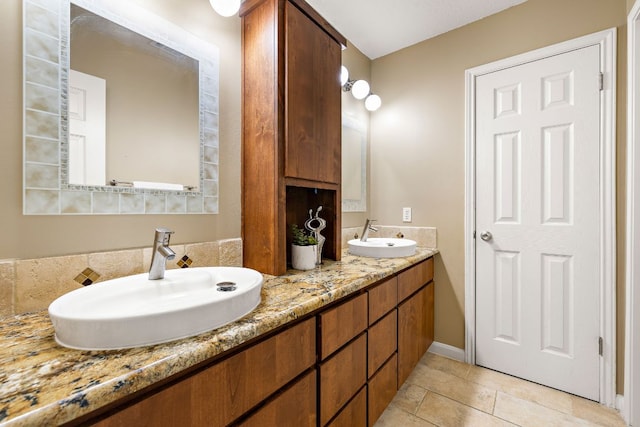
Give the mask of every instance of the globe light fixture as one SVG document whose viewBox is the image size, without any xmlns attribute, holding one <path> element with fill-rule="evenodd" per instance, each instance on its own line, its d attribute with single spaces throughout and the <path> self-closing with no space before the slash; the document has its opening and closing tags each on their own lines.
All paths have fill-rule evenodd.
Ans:
<svg viewBox="0 0 640 427">
<path fill-rule="evenodd" d="M 217 13 L 224 17 L 229 17 L 234 15 L 238 13 L 241 4 L 241 0 L 210 0 L 210 4 Z"/>
<path fill-rule="evenodd" d="M 378 95 L 372 94 L 371 94 L 366 98 L 365 103 L 365 108 L 369 111 L 375 111 L 380 108 L 381 104 L 381 99 Z"/>
<path fill-rule="evenodd" d="M 342 88 L 344 92 L 351 92 L 354 97 L 359 100 L 365 100 L 365 108 L 369 111 L 375 111 L 381 107 L 381 98 L 371 92 L 369 83 L 365 80 L 357 80 L 349 79 L 349 73 L 346 67 L 342 66 L 340 77 Z"/>
<path fill-rule="evenodd" d="M 341 66 L 341 72 L 340 76 L 341 86 L 343 86 L 348 82 L 349 78 L 349 74 L 348 70 L 345 66 Z"/>
<path fill-rule="evenodd" d="M 370 91 L 370 87 L 367 81 L 363 80 L 356 80 L 351 89 L 352 94 L 355 98 L 360 100 L 365 98 L 369 93 Z"/>
</svg>

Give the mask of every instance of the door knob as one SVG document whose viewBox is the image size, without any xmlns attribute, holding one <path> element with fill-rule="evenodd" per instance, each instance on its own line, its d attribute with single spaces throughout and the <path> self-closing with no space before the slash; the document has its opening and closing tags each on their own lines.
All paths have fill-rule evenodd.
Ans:
<svg viewBox="0 0 640 427">
<path fill-rule="evenodd" d="M 492 238 L 492 234 L 488 231 L 483 231 L 480 235 L 481 239 L 484 241 L 490 241 Z"/>
</svg>

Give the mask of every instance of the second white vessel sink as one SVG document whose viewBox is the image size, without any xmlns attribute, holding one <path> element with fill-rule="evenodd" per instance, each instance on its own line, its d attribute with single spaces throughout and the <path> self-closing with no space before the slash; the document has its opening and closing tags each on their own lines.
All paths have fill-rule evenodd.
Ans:
<svg viewBox="0 0 640 427">
<path fill-rule="evenodd" d="M 55 300 L 49 307 L 49 315 L 55 330 L 56 341 L 65 347 L 87 350 L 104 350 L 129 348 L 162 343 L 203 333 L 237 320 L 255 309 L 260 302 L 260 294 L 264 276 L 255 270 L 237 267 L 201 267 L 184 269 L 166 270 L 164 279 L 148 280 L 148 273 L 124 277 L 94 284 L 68 293 Z"/>
<path fill-rule="evenodd" d="M 365 242 L 355 239 L 348 241 L 349 252 L 354 255 L 366 257 L 381 258 L 390 258 L 411 256 L 416 252 L 416 242 L 410 239 L 398 238 L 368 238 Z"/>
</svg>

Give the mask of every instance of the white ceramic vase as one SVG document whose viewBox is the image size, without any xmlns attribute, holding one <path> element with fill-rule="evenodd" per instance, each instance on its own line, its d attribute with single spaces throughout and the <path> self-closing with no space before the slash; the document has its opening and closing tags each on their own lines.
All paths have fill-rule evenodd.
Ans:
<svg viewBox="0 0 640 427">
<path fill-rule="evenodd" d="M 292 268 L 299 270 L 310 270 L 315 268 L 317 259 L 317 252 L 318 246 L 316 245 L 298 246 L 300 245 L 291 245 L 292 263 Z"/>
</svg>

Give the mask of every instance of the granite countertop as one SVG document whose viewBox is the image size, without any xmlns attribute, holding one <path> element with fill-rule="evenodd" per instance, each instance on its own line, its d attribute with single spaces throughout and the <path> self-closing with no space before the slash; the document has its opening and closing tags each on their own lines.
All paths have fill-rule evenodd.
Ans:
<svg viewBox="0 0 640 427">
<path fill-rule="evenodd" d="M 254 311 L 241 319 L 225 326 L 197 336 L 159 345 L 116 351 L 82 351 L 63 348 L 55 342 L 53 328 L 46 311 L 21 315 L 0 320 L 0 335 L 2 342 L 0 353 L 0 425 L 10 426 L 55 425 L 70 421 L 180 372 L 303 316 L 386 277 L 436 254 L 438 249 L 420 248 L 412 257 L 378 259 L 357 257 L 344 253 L 341 261 L 325 261 L 319 269 L 303 272 L 291 270 L 284 275 L 276 277 L 265 275 L 260 304 Z"/>
</svg>

